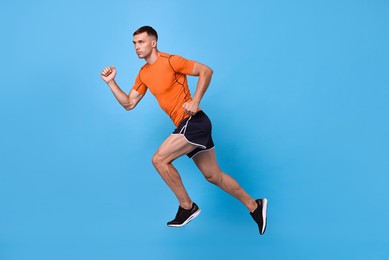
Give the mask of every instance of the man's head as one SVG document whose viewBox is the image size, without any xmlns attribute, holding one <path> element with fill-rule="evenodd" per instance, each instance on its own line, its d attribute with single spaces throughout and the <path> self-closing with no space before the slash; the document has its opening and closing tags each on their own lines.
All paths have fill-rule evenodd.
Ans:
<svg viewBox="0 0 389 260">
<path fill-rule="evenodd" d="M 148 26 L 143 26 L 134 32 L 133 37 L 133 41 L 136 52 L 139 58 L 143 58 L 147 60 L 147 59 L 152 53 L 152 52 L 157 50 L 157 45 L 158 35 L 156 31 L 152 27 Z"/>
<path fill-rule="evenodd" d="M 133 36 L 146 32 L 148 36 L 154 37 L 157 42 L 158 39 L 158 35 L 155 29 L 150 26 L 143 26 L 141 27 L 137 30 L 134 32 Z"/>
</svg>

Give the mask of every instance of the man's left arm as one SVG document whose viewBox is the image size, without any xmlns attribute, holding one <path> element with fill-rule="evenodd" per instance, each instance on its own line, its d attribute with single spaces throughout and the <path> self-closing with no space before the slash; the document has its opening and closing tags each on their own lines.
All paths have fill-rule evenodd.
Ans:
<svg viewBox="0 0 389 260">
<path fill-rule="evenodd" d="M 191 76 L 198 76 L 198 80 L 196 90 L 194 95 L 191 101 L 184 103 L 183 106 L 185 113 L 192 115 L 196 114 L 198 110 L 200 102 L 209 85 L 210 84 L 213 72 L 211 68 L 207 66 L 197 62 L 195 62 Z"/>
</svg>

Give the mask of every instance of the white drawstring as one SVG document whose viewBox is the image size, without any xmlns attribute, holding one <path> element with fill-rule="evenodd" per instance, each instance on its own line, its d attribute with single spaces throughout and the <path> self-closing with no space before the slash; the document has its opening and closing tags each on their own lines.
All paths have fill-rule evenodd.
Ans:
<svg viewBox="0 0 389 260">
<path fill-rule="evenodd" d="M 185 136 L 186 129 L 190 119 L 193 117 L 191 116 L 190 116 L 187 121 L 184 127 L 180 130 L 180 134 L 184 134 Z"/>
</svg>

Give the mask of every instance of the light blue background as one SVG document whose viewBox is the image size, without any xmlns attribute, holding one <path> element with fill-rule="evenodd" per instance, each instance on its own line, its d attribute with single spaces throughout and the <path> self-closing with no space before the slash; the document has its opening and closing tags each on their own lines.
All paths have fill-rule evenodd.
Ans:
<svg viewBox="0 0 389 260">
<path fill-rule="evenodd" d="M 208 1 L 78 1 L 16 1 L 1 1 L 0 8 L 1 35 L 0 148 L 0 260 L 157 259 L 326 259 L 389 259 L 389 176 L 389 104 L 389 2 L 384 0 Z M 144 24 L 153 25 L 160 34 L 159 49 L 205 63 L 214 69 L 213 81 L 202 102 L 202 107 L 212 118 L 219 162 L 223 169 L 237 179 L 253 197 L 269 197 L 269 224 L 266 235 L 260 236 L 246 209 L 236 200 L 206 182 L 190 160 L 183 158 L 175 162 L 190 193 L 203 210 L 202 215 L 185 228 L 172 230 L 164 225 L 175 215 L 178 204 L 151 165 L 151 155 L 174 128 L 149 92 L 134 111 L 124 112 L 99 76 L 102 67 L 113 64 L 118 68 L 117 82 L 128 92 L 143 61 L 138 60 L 132 47 L 132 32 Z"/>
</svg>

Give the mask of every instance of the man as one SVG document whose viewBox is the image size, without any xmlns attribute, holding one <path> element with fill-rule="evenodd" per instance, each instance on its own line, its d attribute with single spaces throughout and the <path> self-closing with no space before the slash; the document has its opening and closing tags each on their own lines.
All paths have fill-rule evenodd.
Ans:
<svg viewBox="0 0 389 260">
<path fill-rule="evenodd" d="M 261 235 L 265 232 L 266 224 L 267 198 L 255 200 L 247 194 L 233 178 L 221 171 L 217 162 L 211 132 L 211 123 L 208 117 L 199 107 L 200 102 L 210 83 L 213 71 L 207 66 L 195 61 L 185 59 L 182 57 L 161 52 L 157 48 L 158 34 L 151 26 L 143 26 L 133 33 L 133 41 L 136 53 L 139 57 L 147 62 L 140 70 L 129 94 L 124 93 L 115 81 L 116 68 L 112 66 L 104 68 L 101 74 L 102 78 L 108 85 L 119 103 L 127 110 L 134 109 L 148 89 L 155 96 L 161 107 L 169 116 L 177 128 L 161 145 L 152 158 L 152 163 L 162 178 L 177 197 L 179 206 L 175 219 L 166 224 L 172 227 L 180 227 L 185 225 L 200 214 L 200 209 L 191 199 L 186 190 L 177 171 L 171 162 L 185 154 L 192 159 L 208 181 L 216 185 L 239 200 L 247 207 L 258 226 Z M 196 90 L 192 99 L 188 86 L 186 75 L 197 76 L 198 80 Z"/>
</svg>

